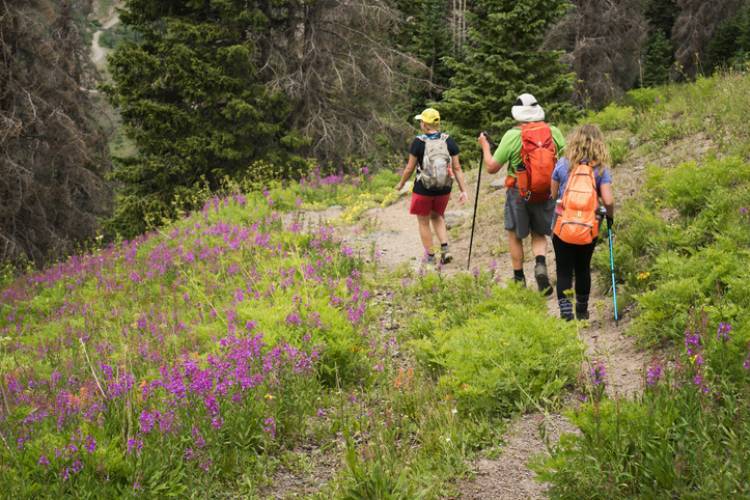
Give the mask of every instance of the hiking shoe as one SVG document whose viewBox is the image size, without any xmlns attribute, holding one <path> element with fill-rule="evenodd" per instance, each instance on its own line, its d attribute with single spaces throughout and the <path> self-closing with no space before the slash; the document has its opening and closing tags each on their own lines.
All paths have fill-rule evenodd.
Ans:
<svg viewBox="0 0 750 500">
<path fill-rule="evenodd" d="M 576 300 L 575 313 L 576 319 L 581 320 L 588 320 L 589 316 L 588 307 L 589 295 L 576 295 Z"/>
<path fill-rule="evenodd" d="M 512 278 L 514 282 L 519 284 L 520 285 L 524 288 L 527 286 L 525 277 L 521 277 L 513 276 L 513 278 Z"/>
<path fill-rule="evenodd" d="M 441 265 L 445 265 L 448 264 L 453 261 L 453 257 L 451 253 L 447 251 L 443 253 L 441 253 L 440 261 Z"/>
<path fill-rule="evenodd" d="M 552 289 L 548 277 L 546 264 L 540 262 L 535 265 L 534 272 L 538 287 L 538 290 L 546 296 L 552 295 Z"/>
</svg>

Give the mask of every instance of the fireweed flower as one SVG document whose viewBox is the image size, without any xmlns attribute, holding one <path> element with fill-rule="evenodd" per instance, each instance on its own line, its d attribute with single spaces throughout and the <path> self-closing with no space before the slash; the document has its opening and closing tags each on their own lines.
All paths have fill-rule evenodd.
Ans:
<svg viewBox="0 0 750 500">
<path fill-rule="evenodd" d="M 143 443 L 142 440 L 135 438 L 130 438 L 127 442 L 127 454 L 136 453 L 134 454 L 139 455 L 143 447 Z"/>
<path fill-rule="evenodd" d="M 87 438 L 86 442 L 84 447 L 88 453 L 93 454 L 96 449 L 97 444 L 95 438 L 92 436 L 90 434 Z"/>
<path fill-rule="evenodd" d="M 658 364 L 651 366 L 647 371 L 647 376 L 646 380 L 648 386 L 653 386 L 658 383 L 661 378 L 662 374 L 662 367 Z"/>
<path fill-rule="evenodd" d="M 599 386 L 605 383 L 606 372 L 605 365 L 601 362 L 596 362 L 590 370 L 590 377 L 592 382 L 594 386 Z"/>
<path fill-rule="evenodd" d="M 274 417 L 269 417 L 264 420 L 264 425 L 263 429 L 273 440 L 276 436 L 276 423 Z"/>
<path fill-rule="evenodd" d="M 698 333 L 693 333 L 688 330 L 685 333 L 685 345 L 687 352 L 689 356 L 694 356 L 700 350 L 701 344 L 700 337 Z"/>
<path fill-rule="evenodd" d="M 721 322 L 718 327 L 717 332 L 717 339 L 727 343 L 730 339 L 730 334 L 732 327 L 730 323 Z"/>
</svg>

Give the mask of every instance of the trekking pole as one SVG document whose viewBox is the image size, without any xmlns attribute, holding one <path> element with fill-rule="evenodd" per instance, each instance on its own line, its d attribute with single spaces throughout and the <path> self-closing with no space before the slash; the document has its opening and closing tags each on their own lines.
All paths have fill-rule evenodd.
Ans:
<svg viewBox="0 0 750 500">
<path fill-rule="evenodd" d="M 468 253 L 467 270 L 470 270 L 471 257 L 472 253 L 475 225 L 478 203 L 479 194 L 483 164 L 484 152 L 480 158 L 479 169 L 476 188 L 471 231 L 470 244 Z M 488 140 L 491 149 L 494 149 L 494 144 L 486 132 L 481 132 Z"/>
<path fill-rule="evenodd" d="M 612 283 L 613 296 L 614 314 L 614 319 L 617 326 L 619 318 L 617 303 L 616 279 L 615 274 L 615 268 L 613 248 L 613 237 L 611 225 L 610 225 L 609 220 L 607 224 L 608 228 L 609 251 L 610 253 L 610 264 Z"/>
</svg>

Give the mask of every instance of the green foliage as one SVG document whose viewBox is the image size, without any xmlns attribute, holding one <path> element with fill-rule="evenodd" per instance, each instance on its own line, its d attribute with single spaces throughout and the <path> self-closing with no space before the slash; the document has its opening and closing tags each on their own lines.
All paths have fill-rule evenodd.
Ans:
<svg viewBox="0 0 750 500">
<path fill-rule="evenodd" d="M 621 164 L 625 159 L 629 152 L 629 145 L 628 140 L 624 139 L 612 139 L 607 141 L 608 148 L 611 156 L 612 163 L 611 167 L 615 167 Z"/>
<path fill-rule="evenodd" d="M 646 44 L 643 63 L 643 85 L 650 86 L 661 85 L 670 82 L 670 73 L 673 62 L 673 54 L 674 50 L 669 40 L 660 29 L 650 36 Z"/>
<path fill-rule="evenodd" d="M 446 63 L 446 56 L 454 55 L 454 48 L 449 17 L 454 14 L 451 11 L 451 3 L 447 0 L 398 0 L 394 3 L 401 13 L 403 20 L 398 38 L 400 48 L 406 52 L 413 55 L 425 65 L 428 70 L 426 77 L 429 82 L 426 89 L 420 82 L 415 82 L 411 91 L 412 99 L 412 108 L 416 111 L 423 109 L 428 102 L 438 100 L 443 92 L 449 85 L 449 80 L 453 73 Z"/>
<path fill-rule="evenodd" d="M 750 255 L 750 226 L 747 211 L 750 206 L 750 164 L 738 158 L 709 159 L 703 164 L 687 163 L 668 171 L 654 168 L 650 169 L 645 187 L 648 196 L 643 200 L 626 205 L 618 219 L 616 255 L 620 278 L 625 281 L 625 287 L 635 298 L 641 312 L 634 320 L 632 330 L 645 343 L 655 343 L 680 337 L 690 309 L 697 306 L 709 309 L 722 308 L 732 311 L 750 304 L 750 297 L 742 284 L 750 279 L 750 271 L 744 263 Z M 604 272 L 609 264 L 603 257 L 597 256 L 594 264 Z"/>
<path fill-rule="evenodd" d="M 427 275 L 414 285 L 410 293 L 416 295 L 419 309 L 411 323 L 410 329 L 418 359 L 438 376 L 441 384 L 454 394 L 463 412 L 504 416 L 541 404 L 554 403 L 564 388 L 574 382 L 578 373 L 583 353 L 581 344 L 572 325 L 547 315 L 544 297 L 512 287 L 503 289 L 495 286 L 487 273 L 474 278 L 467 276 L 446 280 L 434 275 Z"/>
<path fill-rule="evenodd" d="M 609 131 L 629 128 L 634 124 L 636 116 L 635 110 L 631 107 L 627 106 L 620 106 L 616 104 L 610 104 L 601 111 L 590 113 L 584 120 L 584 121 L 596 124 L 604 131 Z"/>
<path fill-rule="evenodd" d="M 627 126 L 632 133 L 636 134 L 645 142 L 657 143 L 660 148 L 679 139 L 699 134 L 710 140 L 713 146 L 724 154 L 735 155 L 750 159 L 750 130 L 745 123 L 746 107 L 737 103 L 737 98 L 750 92 L 750 75 L 741 73 L 730 73 L 707 78 L 700 78 L 693 84 L 674 84 L 654 88 L 631 90 L 624 100 L 626 105 L 633 108 L 632 122 L 628 113 L 622 111 L 622 106 L 612 105 L 616 111 L 610 116 L 609 112 L 603 117 L 605 125 L 617 128 Z M 600 119 L 599 115 L 594 115 L 590 118 L 595 121 Z"/>
<path fill-rule="evenodd" d="M 709 69 L 734 68 L 742 69 L 750 58 L 750 2 L 746 2 L 746 4 L 737 14 L 720 25 L 709 41 L 706 57 Z"/>
<path fill-rule="evenodd" d="M 643 112 L 658 104 L 664 99 L 662 89 L 658 88 L 639 88 L 628 91 L 624 99 L 626 104 L 633 107 L 639 112 Z"/>
<path fill-rule="evenodd" d="M 138 33 L 128 26 L 119 23 L 113 27 L 104 31 L 100 36 L 99 42 L 101 46 L 111 49 L 115 49 L 126 43 L 139 43 L 139 37 Z"/>
<path fill-rule="evenodd" d="M 719 321 L 704 315 L 689 322 L 686 343 L 691 350 L 683 353 L 673 369 L 658 361 L 649 368 L 646 391 L 634 400 L 621 399 L 589 402 L 570 414 L 570 418 L 580 430 L 580 434 L 563 436 L 549 459 L 542 459 L 535 465 L 542 479 L 552 482 L 552 498 L 746 498 L 750 493 L 747 478 L 750 473 L 750 394 L 747 390 L 749 361 L 747 349 L 750 333 L 746 319 L 730 328 L 726 337 L 721 337 Z M 721 318 L 722 314 L 718 312 L 712 317 Z"/>
<path fill-rule="evenodd" d="M 541 49 L 544 32 L 566 12 L 568 4 L 563 0 L 482 0 L 474 2 L 468 14 L 469 38 L 463 59 L 448 58 L 447 63 L 454 74 L 439 106 L 446 119 L 461 129 L 466 140 L 473 140 L 479 130 L 486 130 L 499 137 L 514 123 L 510 111 L 518 95 L 525 92 L 532 93 L 546 110 L 548 120 L 552 122 L 568 120 L 575 115 L 570 99 L 574 79 L 560 60 L 560 52 Z"/>
</svg>

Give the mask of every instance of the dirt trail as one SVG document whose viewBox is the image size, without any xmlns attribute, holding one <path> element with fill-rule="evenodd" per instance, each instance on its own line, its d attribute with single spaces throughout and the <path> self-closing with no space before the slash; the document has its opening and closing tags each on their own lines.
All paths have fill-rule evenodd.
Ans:
<svg viewBox="0 0 750 500">
<path fill-rule="evenodd" d="M 118 10 L 116 10 L 116 6 L 112 6 L 109 13 L 103 21 L 102 28 L 94 33 L 91 48 L 91 60 L 99 69 L 103 68 L 106 62 L 105 59 L 109 49 L 105 48 L 100 45 L 100 40 L 103 33 L 116 25 L 120 22 Z"/>
<path fill-rule="evenodd" d="M 496 459 L 480 459 L 473 465 L 474 478 L 459 482 L 460 499 L 534 499 L 547 497 L 547 486 L 535 480 L 527 464 L 532 457 L 546 453 L 548 444 L 554 445 L 562 433 L 576 431 L 575 427 L 559 414 L 535 413 L 521 416 L 513 422 L 503 439 L 502 454 Z M 630 397 L 642 391 L 644 368 L 650 360 L 650 354 L 639 349 L 632 338 L 624 335 L 629 321 L 627 317 L 617 325 L 612 320 L 613 309 L 610 296 L 602 294 L 595 275 L 590 305 L 591 321 L 581 327 L 579 334 L 586 345 L 588 360 L 604 362 L 607 372 L 607 394 L 613 398 Z M 364 254 L 375 250 L 380 265 L 387 268 L 419 266 L 422 252 L 416 221 L 408 212 L 409 196 L 388 207 L 369 210 L 358 225 L 345 229 L 344 241 Z M 501 283 L 511 278 L 511 267 L 502 222 L 504 190 L 490 186 L 499 177 L 483 174 L 472 256 L 472 267 L 483 270 L 494 268 Z M 613 178 L 619 204 L 625 199 L 636 195 L 641 188 L 645 166 L 652 163 L 667 167 L 683 161 L 702 159 L 712 146 L 707 138 L 697 134 L 651 153 L 635 157 L 613 170 Z M 440 272 L 453 274 L 466 271 L 476 175 L 475 171 L 467 173 L 470 203 L 463 207 L 458 207 L 456 195 L 450 202 L 449 211 L 457 212 L 456 222 L 450 232 L 451 248 L 455 261 Z M 341 212 L 336 207 L 313 215 L 313 219 L 332 220 Z M 524 266 L 529 285 L 533 287 L 533 257 L 527 253 Z M 547 257 L 550 274 L 554 277 L 555 262 L 551 244 Z M 556 300 L 552 296 L 548 302 L 550 315 L 558 315 Z M 588 365 L 583 364 L 582 375 L 587 375 Z"/>
<path fill-rule="evenodd" d="M 558 414 L 546 415 L 535 413 L 525 415 L 513 422 L 505 437 L 501 456 L 495 460 L 481 459 L 474 464 L 475 478 L 459 483 L 460 498 L 473 499 L 513 499 L 546 498 L 546 486 L 534 480 L 534 473 L 526 466 L 531 458 L 548 450 L 543 435 L 554 445 L 562 432 L 575 432 L 574 427 Z M 629 397 L 642 389 L 642 372 L 648 356 L 637 348 L 632 338 L 623 336 L 628 320 L 617 325 L 612 320 L 611 297 L 605 296 L 594 286 L 590 307 L 592 320 L 578 332 L 587 347 L 587 358 L 592 361 L 600 361 L 606 364 L 608 384 L 607 391 L 611 397 Z M 414 217 L 408 214 L 408 196 L 386 208 L 372 210 L 365 215 L 364 220 L 354 231 L 345 237 L 350 244 L 363 250 L 373 245 L 380 255 L 380 265 L 392 268 L 404 265 L 418 267 L 421 254 L 421 245 Z M 483 269 L 496 268 L 499 282 L 506 282 L 511 276 L 511 265 L 502 224 L 502 216 L 505 191 L 490 186 L 498 177 L 484 174 L 482 180 L 472 256 L 472 268 Z M 456 261 L 443 269 L 446 274 L 465 272 L 471 228 L 472 203 L 458 208 L 455 196 L 448 210 L 459 211 L 458 224 L 450 231 L 451 250 Z M 533 258 L 528 254 L 525 263 L 525 272 L 530 286 L 536 286 L 533 282 Z M 622 179 L 621 189 L 631 195 L 637 191 L 637 187 Z M 551 245 L 547 256 L 550 273 L 554 277 L 555 263 Z M 472 187 L 469 198 L 473 201 L 476 172 L 470 172 L 467 181 Z M 550 314 L 558 315 L 557 302 L 552 296 L 548 301 Z M 621 176 L 615 169 L 615 182 L 619 182 Z M 589 365 L 584 365 L 581 372 L 586 373 Z"/>
</svg>

